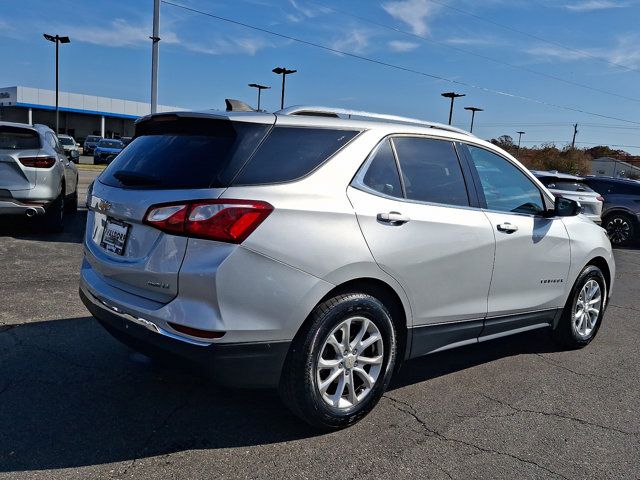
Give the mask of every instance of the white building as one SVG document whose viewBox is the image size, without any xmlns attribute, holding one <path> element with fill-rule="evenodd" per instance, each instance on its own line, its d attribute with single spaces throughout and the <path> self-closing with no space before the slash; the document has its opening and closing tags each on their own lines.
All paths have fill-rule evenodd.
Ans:
<svg viewBox="0 0 640 480">
<path fill-rule="evenodd" d="M 134 120 L 150 113 L 150 104 L 141 102 L 60 91 L 59 96 L 59 132 L 71 135 L 78 141 L 89 135 L 98 135 L 108 138 L 116 138 L 133 135 Z M 34 123 L 44 124 L 55 129 L 55 91 L 21 86 L 0 88 L 0 121 L 8 121 L 33 124 Z M 158 112 L 175 111 L 184 109 L 176 107 L 158 105 Z"/>
<path fill-rule="evenodd" d="M 603 176 L 608 176 L 616 178 L 640 178 L 640 167 L 631 164 L 611 157 L 602 157 L 591 160 L 592 175 Z"/>
</svg>

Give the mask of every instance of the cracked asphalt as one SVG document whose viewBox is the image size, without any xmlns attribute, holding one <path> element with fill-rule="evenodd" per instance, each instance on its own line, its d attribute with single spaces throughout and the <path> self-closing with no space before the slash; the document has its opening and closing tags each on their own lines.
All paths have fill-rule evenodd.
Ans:
<svg viewBox="0 0 640 480">
<path fill-rule="evenodd" d="M 372 478 L 489 478 L 640 479 L 640 250 L 616 250 L 617 283 L 605 320 L 596 339 L 585 350 L 559 351 L 542 331 L 427 356 L 407 363 L 375 410 L 355 427 L 329 434 L 318 434 L 290 414 L 272 391 L 222 390 L 180 364 L 158 365 L 114 341 L 87 313 L 77 296 L 78 271 L 82 256 L 81 241 L 85 215 L 80 212 L 63 235 L 45 235 L 24 221 L 0 227 L 0 479 L 175 478 Z M 88 184 L 88 173 L 82 172 L 83 185 Z"/>
</svg>

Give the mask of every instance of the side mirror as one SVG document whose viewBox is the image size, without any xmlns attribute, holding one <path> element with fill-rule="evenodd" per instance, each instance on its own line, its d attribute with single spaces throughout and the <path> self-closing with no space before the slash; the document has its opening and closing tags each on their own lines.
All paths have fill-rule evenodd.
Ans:
<svg viewBox="0 0 640 480">
<path fill-rule="evenodd" d="M 555 216 L 562 217 L 566 217 L 575 216 L 581 213 L 582 207 L 579 202 L 563 197 L 555 197 L 554 212 Z"/>
</svg>

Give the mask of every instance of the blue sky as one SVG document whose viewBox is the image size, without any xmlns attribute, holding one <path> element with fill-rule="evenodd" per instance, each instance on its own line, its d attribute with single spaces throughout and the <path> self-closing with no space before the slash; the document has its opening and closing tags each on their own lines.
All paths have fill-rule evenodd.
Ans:
<svg viewBox="0 0 640 480">
<path fill-rule="evenodd" d="M 461 107 L 476 106 L 486 109 L 477 116 L 475 133 L 486 139 L 524 129 L 526 145 L 555 140 L 560 147 L 571 140 L 573 122 L 579 122 L 579 147 L 595 143 L 640 146 L 640 1 L 627 0 L 385 0 L 379 1 L 298 0 L 170 0 L 189 7 L 357 55 L 481 87 L 620 119 L 602 118 L 385 67 L 217 20 L 163 3 L 161 9 L 159 103 L 189 108 L 223 108 L 224 98 L 236 98 L 255 103 L 255 93 L 246 83 L 262 83 L 275 87 L 263 95 L 263 108 L 275 111 L 279 106 L 279 78 L 270 72 L 274 66 L 286 66 L 300 71 L 288 79 L 286 104 L 328 105 L 397 114 L 447 122 L 448 104 L 439 93 L 454 90 L 468 95 L 458 101 L 453 123 L 468 129 L 470 115 Z M 68 34 L 73 42 L 61 48 L 61 90 L 142 101 L 149 99 L 152 0 L 106 1 L 80 0 L 3 1 L 0 11 L 0 86 L 21 85 L 54 89 L 54 46 L 42 39 L 42 32 Z M 531 72 L 560 77 L 563 82 Z M 623 148 L 638 155 L 640 148 Z M 600 92 L 567 83 L 580 83 Z M 346 14 L 365 18 L 388 28 Z"/>
</svg>

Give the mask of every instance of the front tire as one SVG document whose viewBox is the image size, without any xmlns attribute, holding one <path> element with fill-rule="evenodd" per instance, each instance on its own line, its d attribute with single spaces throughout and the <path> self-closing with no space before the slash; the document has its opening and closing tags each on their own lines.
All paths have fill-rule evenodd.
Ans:
<svg viewBox="0 0 640 480">
<path fill-rule="evenodd" d="M 581 348 L 589 344 L 595 337 L 602 321 L 606 304 L 606 282 L 602 271 L 594 265 L 587 265 L 578 277 L 566 304 L 561 318 L 553 333 L 554 340 L 563 347 L 570 348 Z"/>
<path fill-rule="evenodd" d="M 336 296 L 318 305 L 313 311 L 308 325 L 299 332 L 292 344 L 284 366 L 280 386 L 280 394 L 285 404 L 299 417 L 313 426 L 328 430 L 340 429 L 356 423 L 372 410 L 388 387 L 396 361 L 396 331 L 389 311 L 376 297 L 362 293 L 350 293 Z"/>
<path fill-rule="evenodd" d="M 636 229 L 636 225 L 634 221 L 630 216 L 623 213 L 613 213 L 605 218 L 603 225 L 612 244 L 616 246 L 627 246 L 632 243 L 635 237 Z"/>
</svg>

